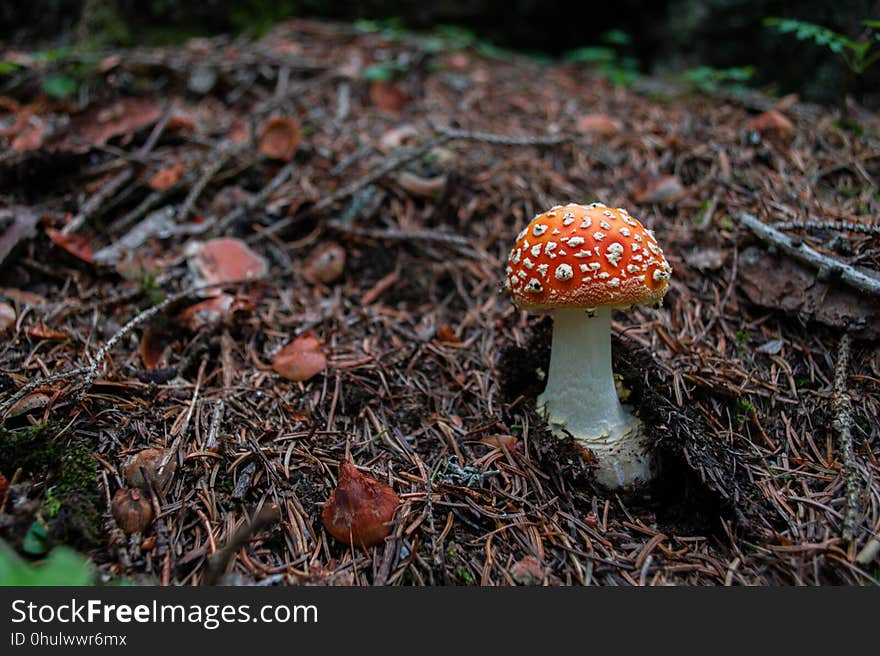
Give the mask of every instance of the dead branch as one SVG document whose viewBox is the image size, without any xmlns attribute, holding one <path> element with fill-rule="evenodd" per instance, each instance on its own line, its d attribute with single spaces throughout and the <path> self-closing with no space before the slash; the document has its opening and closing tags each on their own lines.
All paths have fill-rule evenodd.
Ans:
<svg viewBox="0 0 880 656">
<path fill-rule="evenodd" d="M 764 223 L 751 214 L 743 213 L 738 216 L 739 223 L 750 230 L 763 241 L 776 247 L 798 260 L 816 267 L 822 273 L 838 277 L 851 286 L 869 294 L 880 296 L 880 279 L 866 274 L 851 266 L 833 258 L 818 252 L 800 241 L 793 239 L 776 229 Z"/>
<path fill-rule="evenodd" d="M 852 433 L 852 403 L 847 388 L 850 348 L 850 338 L 848 333 L 844 333 L 839 342 L 835 370 L 832 401 L 833 414 L 832 425 L 837 434 L 842 462 L 842 472 L 845 480 L 846 500 L 842 534 L 845 540 L 854 540 L 857 531 L 859 498 L 858 471 L 854 459 Z"/>
<path fill-rule="evenodd" d="M 773 224 L 773 228 L 780 230 L 822 230 L 859 233 L 873 235 L 880 235 L 880 225 L 863 224 L 854 222 L 836 220 L 838 221 L 795 221 L 777 222 Z"/>
</svg>

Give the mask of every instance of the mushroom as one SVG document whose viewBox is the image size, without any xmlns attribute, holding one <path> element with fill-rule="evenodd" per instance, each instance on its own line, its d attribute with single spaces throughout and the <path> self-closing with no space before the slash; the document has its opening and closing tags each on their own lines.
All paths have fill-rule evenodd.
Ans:
<svg viewBox="0 0 880 656">
<path fill-rule="evenodd" d="M 551 357 L 546 388 L 538 399 L 538 408 L 546 417 L 553 433 L 559 437 L 569 434 L 596 457 L 596 481 L 609 488 L 629 487 L 652 478 L 652 462 L 642 424 L 619 401 L 612 370 L 610 338 L 611 309 L 641 304 L 661 304 L 672 271 L 651 231 L 646 229 L 624 209 L 609 208 L 599 202 L 588 205 L 570 204 L 556 207 L 536 216 L 519 235 L 509 257 L 505 283 L 517 307 L 533 311 L 554 311 L 554 322 Z"/>
</svg>

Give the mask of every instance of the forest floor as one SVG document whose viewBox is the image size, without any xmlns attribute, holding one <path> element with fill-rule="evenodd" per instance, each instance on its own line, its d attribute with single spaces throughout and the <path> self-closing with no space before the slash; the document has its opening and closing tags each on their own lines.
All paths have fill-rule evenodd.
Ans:
<svg viewBox="0 0 880 656">
<path fill-rule="evenodd" d="M 104 578 L 185 586 L 211 583 L 448 585 L 455 584 L 880 584 L 880 299 L 871 284 L 880 268 L 880 137 L 865 113 L 861 131 L 843 127 L 834 113 L 787 98 L 698 92 L 651 82 L 615 88 L 585 67 L 497 57 L 323 23 L 291 21 L 256 42 L 200 39 L 182 47 L 46 61 L 15 52 L 16 68 L 0 79 L 0 318 L 6 334 L 0 346 L 0 538 L 34 558 L 54 544 L 68 544 L 89 555 Z M 623 206 L 654 231 L 674 271 L 664 306 L 614 313 L 614 367 L 656 446 L 662 468 L 654 485 L 630 494 L 607 492 L 591 483 L 589 464 L 570 442 L 552 438 L 534 407 L 548 361 L 551 318 L 517 311 L 502 288 L 507 255 L 516 235 L 536 213 L 568 201 Z M 320 515 L 346 453 L 365 472 L 392 485 L 402 501 L 388 540 L 367 550 L 341 545 L 325 531 Z M 147 447 L 161 449 L 168 465 L 145 493 L 156 515 L 144 531 L 127 536 L 114 524 L 109 508 L 132 457 Z M 272 370 L 279 349 L 307 333 L 318 337 L 327 367 L 294 382 Z M 206 289 L 216 271 L 207 246 L 218 236 L 235 237 L 255 252 L 255 264 Z M 748 215 L 833 260 L 819 272 L 745 227 Z M 62 65 L 86 77 L 65 101 L 42 95 Z"/>
</svg>

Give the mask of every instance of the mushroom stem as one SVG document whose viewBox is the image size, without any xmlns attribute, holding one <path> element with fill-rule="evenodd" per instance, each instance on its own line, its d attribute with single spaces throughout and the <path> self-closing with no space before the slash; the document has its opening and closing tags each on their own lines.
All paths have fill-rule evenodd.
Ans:
<svg viewBox="0 0 880 656">
<path fill-rule="evenodd" d="M 651 460 L 641 422 L 624 408 L 619 401 L 611 365 L 611 308 L 603 307 L 590 312 L 579 309 L 555 309 L 551 359 L 546 390 L 539 396 L 538 404 L 546 416 L 553 433 L 562 438 L 569 432 L 578 443 L 593 452 L 597 461 L 596 477 L 598 482 L 609 488 L 628 487 L 651 478 Z"/>
</svg>

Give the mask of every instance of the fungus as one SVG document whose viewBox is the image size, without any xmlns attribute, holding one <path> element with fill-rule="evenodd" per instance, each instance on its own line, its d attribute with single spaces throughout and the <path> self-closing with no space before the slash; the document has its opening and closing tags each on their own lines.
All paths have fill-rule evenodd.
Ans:
<svg viewBox="0 0 880 656">
<path fill-rule="evenodd" d="M 652 464 L 641 422 L 622 406 L 617 394 L 611 363 L 611 309 L 641 304 L 660 305 L 672 271 L 653 235 L 625 210 L 608 208 L 599 202 L 587 206 L 574 204 L 557 206 L 538 216 L 520 233 L 509 256 L 506 283 L 516 307 L 533 311 L 553 311 L 554 321 L 551 358 L 546 387 L 538 400 L 539 410 L 545 415 L 552 430 L 559 438 L 567 433 L 596 456 L 596 481 L 609 488 L 628 487 L 651 479 Z M 524 259 L 527 252 L 534 260 Z"/>
</svg>

